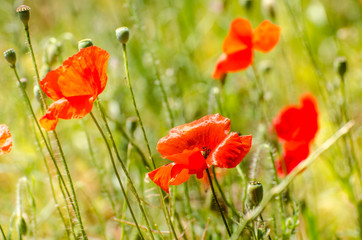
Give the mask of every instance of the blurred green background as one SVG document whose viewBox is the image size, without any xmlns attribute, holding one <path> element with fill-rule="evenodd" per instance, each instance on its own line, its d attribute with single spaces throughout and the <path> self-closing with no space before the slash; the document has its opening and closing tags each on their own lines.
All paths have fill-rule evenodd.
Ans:
<svg viewBox="0 0 362 240">
<path fill-rule="evenodd" d="M 221 46 L 232 20 L 238 16 L 250 19 L 254 29 L 263 19 L 269 19 L 281 27 L 282 35 L 279 43 L 273 51 L 267 54 L 256 52 L 254 62 L 263 79 L 267 102 L 269 119 L 273 118 L 280 109 L 287 104 L 297 104 L 300 94 L 309 91 L 319 98 L 320 118 L 320 129 L 315 143 L 316 147 L 338 129 L 338 118 L 341 103 L 340 80 L 333 67 L 335 57 L 344 56 L 348 59 L 348 71 L 346 75 L 349 114 L 356 122 L 353 132 L 355 150 L 360 160 L 362 105 L 362 2 L 355 0 L 248 1 L 206 0 L 202 1 L 186 0 L 181 1 L 169 0 L 135 0 L 123 1 L 107 0 L 19 1 L 1 0 L 0 17 L 0 50 L 14 48 L 17 53 L 17 65 L 20 76 L 28 79 L 27 90 L 40 117 L 39 105 L 33 95 L 35 76 L 22 25 L 14 11 L 21 3 L 31 7 L 30 31 L 39 68 L 43 67 L 43 60 L 48 40 L 54 36 L 61 44 L 61 59 L 57 59 L 52 68 L 59 66 L 63 60 L 77 52 L 77 41 L 90 37 L 94 44 L 108 51 L 111 55 L 108 68 L 108 83 L 104 92 L 99 96 L 113 121 L 111 125 L 122 153 L 125 158 L 127 142 L 120 133 L 118 124 L 125 126 L 127 118 L 135 115 L 129 92 L 126 85 L 121 46 L 115 37 L 115 28 L 126 25 L 130 30 L 130 39 L 128 44 L 130 72 L 137 101 L 158 167 L 170 161 L 161 159 L 155 148 L 158 140 L 167 134 L 170 124 L 155 72 L 158 71 L 164 84 L 177 125 L 192 121 L 205 115 L 217 112 L 215 92 L 220 83 L 211 78 L 214 65 L 221 52 Z M 7 232 L 9 228 L 9 220 L 16 205 L 16 188 L 18 180 L 24 176 L 28 179 L 31 190 L 35 194 L 39 239 L 62 239 L 64 232 L 54 206 L 44 165 L 35 143 L 31 125 L 14 74 L 4 59 L 0 64 L 0 123 L 8 124 L 14 140 L 14 147 L 11 153 L 0 157 L 0 223 Z M 341 183 L 338 176 L 347 172 L 343 141 L 339 141 L 313 165 L 299 176 L 289 190 L 294 202 L 300 207 L 299 224 L 296 235 L 297 239 L 358 239 L 358 213 L 348 197 L 345 184 L 352 186 L 361 198 L 361 187 L 353 177 L 346 183 Z M 84 132 L 80 120 L 60 120 L 57 129 L 75 181 L 87 232 L 94 239 L 119 239 L 119 224 L 113 220 L 113 212 L 102 190 L 95 166 L 90 160 Z M 255 89 L 254 75 L 250 68 L 245 71 L 229 75 L 222 92 L 224 115 L 232 120 L 232 130 L 247 134 L 253 134 L 253 148 L 242 164 L 246 174 L 256 149 L 263 143 L 262 135 L 266 132 L 272 140 L 276 138 L 261 122 L 260 107 Z M 211 204 L 211 195 L 196 178 L 191 178 L 190 191 L 195 230 L 199 239 L 210 217 L 207 239 L 219 239 L 224 230 L 215 207 Z M 104 181 L 121 207 L 123 203 L 123 198 L 114 177 L 105 147 L 91 119 L 88 115 L 83 119 L 91 138 L 98 164 L 103 166 L 105 173 Z M 130 164 L 130 171 L 145 200 L 155 205 L 159 205 L 154 183 L 145 181 L 146 171 L 137 154 L 133 153 Z M 243 191 L 236 169 L 228 169 L 221 181 L 227 196 L 232 198 L 239 210 Z M 267 155 L 261 154 L 258 175 L 258 180 L 262 182 L 266 192 L 272 185 L 271 165 Z M 176 206 L 183 222 L 187 223 L 182 185 L 175 187 L 179 193 Z M 273 229 L 272 203 L 265 214 L 268 223 Z M 135 138 L 146 153 L 141 131 L 136 129 Z M 161 229 L 167 229 L 162 217 L 154 217 Z M 151 215 L 158 216 L 161 212 L 159 207 L 150 208 Z M 30 215 L 29 201 L 26 199 L 24 209 Z M 126 227 L 130 234 L 136 233 L 133 227 Z M 47 73 L 41 70 L 42 78 Z"/>
</svg>

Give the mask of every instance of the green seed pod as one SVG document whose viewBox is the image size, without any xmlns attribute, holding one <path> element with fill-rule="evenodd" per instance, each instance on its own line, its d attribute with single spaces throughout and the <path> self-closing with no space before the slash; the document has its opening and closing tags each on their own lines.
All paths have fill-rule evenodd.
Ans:
<svg viewBox="0 0 362 240">
<path fill-rule="evenodd" d="M 120 27 L 116 29 L 116 36 L 120 43 L 125 44 L 128 42 L 129 36 L 129 29 L 126 27 Z"/>
<path fill-rule="evenodd" d="M 21 78 L 20 81 L 24 89 L 25 87 L 26 89 L 27 85 L 28 82 L 26 78 Z"/>
<path fill-rule="evenodd" d="M 337 57 L 334 62 L 334 67 L 336 72 L 342 77 L 344 76 L 347 70 L 347 61 L 346 57 Z"/>
<path fill-rule="evenodd" d="M 132 136 L 137 128 L 137 125 L 138 121 L 136 117 L 129 117 L 128 119 L 127 117 L 126 124 L 126 128 L 131 134 Z"/>
<path fill-rule="evenodd" d="M 19 217 L 17 224 L 18 230 L 19 230 L 19 234 L 23 235 L 22 236 L 26 235 L 27 231 L 27 225 L 24 218 L 23 217 Z"/>
<path fill-rule="evenodd" d="M 35 98 L 36 98 L 39 103 L 42 103 L 41 95 L 41 91 L 39 87 L 36 85 L 35 85 L 33 90 Z"/>
<path fill-rule="evenodd" d="M 253 181 L 248 183 L 247 192 L 248 190 L 248 198 L 250 203 L 252 207 L 255 207 L 259 205 L 263 198 L 263 187 L 261 183 L 257 181 Z"/>
<path fill-rule="evenodd" d="M 88 47 L 93 46 L 93 43 L 91 39 L 82 39 L 84 40 L 80 40 L 78 43 L 78 49 L 80 50 Z"/>
<path fill-rule="evenodd" d="M 30 7 L 25 5 L 20 5 L 22 6 L 19 6 L 16 10 L 21 21 L 23 22 L 25 29 L 28 29 L 28 24 L 30 17 L 30 9 L 31 9 Z"/>
<path fill-rule="evenodd" d="M 14 68 L 15 67 L 16 59 L 16 54 L 15 50 L 11 48 L 12 49 L 9 49 L 4 52 L 4 56 L 6 60 L 7 60 L 10 65 L 10 67 Z"/>
</svg>

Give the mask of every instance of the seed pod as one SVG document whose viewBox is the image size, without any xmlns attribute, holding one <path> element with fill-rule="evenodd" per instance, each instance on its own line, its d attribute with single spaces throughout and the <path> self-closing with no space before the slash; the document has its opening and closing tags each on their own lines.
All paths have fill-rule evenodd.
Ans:
<svg viewBox="0 0 362 240">
<path fill-rule="evenodd" d="M 10 67 L 14 68 L 15 67 L 16 59 L 16 54 L 15 50 L 11 48 L 12 49 L 9 49 L 4 52 L 4 56 L 7 61 L 10 65 Z"/>
<path fill-rule="evenodd" d="M 252 207 L 255 207 L 259 205 L 263 198 L 263 187 L 261 183 L 257 181 L 253 181 L 248 183 L 248 189 L 247 187 L 248 193 L 248 198 L 250 203 Z"/>
<path fill-rule="evenodd" d="M 82 39 L 84 40 L 80 40 L 78 43 L 78 49 L 80 50 L 88 47 L 93 46 L 93 43 L 91 39 Z"/>
<path fill-rule="evenodd" d="M 344 76 L 347 70 L 347 61 L 346 57 L 337 57 L 334 62 L 334 67 L 336 72 L 342 77 Z"/>
<path fill-rule="evenodd" d="M 19 6 L 16 10 L 21 21 L 23 22 L 25 29 L 28 29 L 28 24 L 30 17 L 30 9 L 31 9 L 30 7 L 25 5 L 20 5 L 22 6 Z"/>
<path fill-rule="evenodd" d="M 116 36 L 120 43 L 125 44 L 128 42 L 129 36 L 129 29 L 126 27 L 120 27 L 116 29 Z"/>
</svg>

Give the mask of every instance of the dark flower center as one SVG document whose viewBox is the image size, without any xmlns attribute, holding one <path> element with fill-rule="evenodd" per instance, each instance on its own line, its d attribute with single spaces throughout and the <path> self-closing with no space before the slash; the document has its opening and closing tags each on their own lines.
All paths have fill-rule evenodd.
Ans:
<svg viewBox="0 0 362 240">
<path fill-rule="evenodd" d="M 207 158 L 211 151 L 211 149 L 207 147 L 203 147 L 201 153 L 205 159 Z"/>
</svg>

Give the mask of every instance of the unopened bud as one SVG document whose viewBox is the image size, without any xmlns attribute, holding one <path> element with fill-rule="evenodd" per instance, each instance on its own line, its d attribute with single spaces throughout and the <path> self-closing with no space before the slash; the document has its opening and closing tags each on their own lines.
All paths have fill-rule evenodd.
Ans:
<svg viewBox="0 0 362 240">
<path fill-rule="evenodd" d="M 49 39 L 46 44 L 44 50 L 43 62 L 50 67 L 54 65 L 56 61 L 59 54 L 60 54 L 62 45 L 61 44 L 57 39 L 53 38 L 49 38 Z"/>
<path fill-rule="evenodd" d="M 133 135 L 137 127 L 137 125 L 138 121 L 136 117 L 129 117 L 128 119 L 127 117 L 126 123 L 126 127 L 129 132 Z"/>
<path fill-rule="evenodd" d="M 120 27 L 116 29 L 116 36 L 120 43 L 125 44 L 128 42 L 129 36 L 129 29 L 126 27 Z"/>
<path fill-rule="evenodd" d="M 84 40 L 80 40 L 78 43 L 78 49 L 80 50 L 88 47 L 93 46 L 93 43 L 91 39 L 82 39 Z"/>
<path fill-rule="evenodd" d="M 35 85 L 33 90 L 35 98 L 36 98 L 39 103 L 42 103 L 41 95 L 41 91 L 39 87 L 36 85 Z"/>
<path fill-rule="evenodd" d="M 15 50 L 11 48 L 12 49 L 9 49 L 4 52 L 4 56 L 6 60 L 7 60 L 10 65 L 10 67 L 14 68 L 15 67 L 16 59 L 16 54 Z"/>
<path fill-rule="evenodd" d="M 263 0 L 262 3 L 262 9 L 264 13 L 266 16 L 274 19 L 276 14 L 275 9 L 275 0 Z"/>
<path fill-rule="evenodd" d="M 252 207 L 255 207 L 259 205 L 263 198 L 263 187 L 261 183 L 257 181 L 253 181 L 248 183 L 248 189 L 247 187 L 249 201 Z"/>
<path fill-rule="evenodd" d="M 343 77 L 347 70 L 347 61 L 346 57 L 337 57 L 334 62 L 334 67 L 336 72 L 342 77 Z"/>
<path fill-rule="evenodd" d="M 251 9 L 253 5 L 253 0 L 240 0 L 241 3 L 246 9 L 247 10 Z"/>
<path fill-rule="evenodd" d="M 26 235 L 27 231 L 27 225 L 24 218 L 23 217 L 19 217 L 17 224 L 18 230 L 19 230 L 19 234 L 23 236 Z"/>
<path fill-rule="evenodd" d="M 19 6 L 16 10 L 16 12 L 17 12 L 20 19 L 23 23 L 25 28 L 27 29 L 28 28 L 28 24 L 30 17 L 30 9 L 31 9 L 30 7 L 25 5 L 23 5 Z"/>
<path fill-rule="evenodd" d="M 21 77 L 20 82 L 22 85 L 24 89 L 28 86 L 27 85 L 28 82 L 26 78 L 22 78 Z"/>
</svg>

